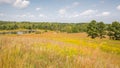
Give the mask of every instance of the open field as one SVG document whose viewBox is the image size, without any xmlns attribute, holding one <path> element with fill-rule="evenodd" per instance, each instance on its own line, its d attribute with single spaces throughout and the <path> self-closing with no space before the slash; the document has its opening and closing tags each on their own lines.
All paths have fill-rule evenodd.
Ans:
<svg viewBox="0 0 120 68">
<path fill-rule="evenodd" d="M 120 68 L 120 41 L 110 40 L 106 38 L 107 39 L 101 39 L 97 38 L 95 39 L 91 39 L 87 37 L 87 34 L 83 33 L 61 33 L 49 32 L 45 32 L 47 33 L 39 34 L 29 34 L 17 35 L 13 34 L 9 35 L 0 35 L 0 68 Z"/>
</svg>

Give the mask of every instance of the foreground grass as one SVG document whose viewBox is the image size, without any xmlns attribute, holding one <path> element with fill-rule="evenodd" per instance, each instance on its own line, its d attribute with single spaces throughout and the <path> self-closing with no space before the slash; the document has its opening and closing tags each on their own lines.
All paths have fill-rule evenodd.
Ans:
<svg viewBox="0 0 120 68">
<path fill-rule="evenodd" d="M 86 37 L 86 34 L 82 33 L 69 34 L 65 33 L 58 33 L 58 34 L 51 32 L 53 33 L 35 34 L 17 35 L 1 35 L 0 38 L 0 68 L 120 68 L 120 42 L 106 39 L 101 40 L 99 39 L 93 39 L 95 40 Z"/>
</svg>

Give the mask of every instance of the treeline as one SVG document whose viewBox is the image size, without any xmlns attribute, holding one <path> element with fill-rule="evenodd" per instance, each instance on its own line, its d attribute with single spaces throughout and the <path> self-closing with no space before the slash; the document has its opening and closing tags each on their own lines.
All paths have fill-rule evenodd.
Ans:
<svg viewBox="0 0 120 68">
<path fill-rule="evenodd" d="M 87 25 L 89 24 L 81 23 L 75 23 L 77 24 L 73 23 L 57 23 L 43 22 L 14 22 L 4 21 L 0 21 L 0 30 L 9 30 L 24 29 L 29 29 L 27 30 L 38 29 L 48 30 L 57 31 L 64 32 L 73 33 L 82 32 L 86 32 L 87 28 Z"/>
<path fill-rule="evenodd" d="M 111 38 L 109 39 L 120 40 L 120 23 L 116 21 L 111 23 L 112 24 L 106 24 L 103 22 L 98 22 L 94 20 L 93 20 L 89 23 L 57 23 L 53 22 L 55 23 L 45 22 L 16 22 L 4 21 L 0 21 L 0 30 L 12 30 L 23 29 L 34 30 L 38 29 L 49 30 L 62 32 L 75 33 L 82 32 L 86 32 L 88 35 L 89 36 L 94 39 L 95 38 L 100 37 L 98 38 L 102 38 L 100 39 L 107 37 L 105 36 L 109 36 Z"/>
<path fill-rule="evenodd" d="M 101 39 L 106 37 L 107 36 L 111 37 L 109 38 L 115 40 L 120 40 L 120 23 L 116 21 L 114 22 L 111 23 L 113 24 L 105 24 L 102 22 L 97 22 L 94 20 L 92 21 L 88 24 L 87 29 L 88 36 L 89 36 L 94 39 L 94 38 L 98 37 L 101 38 Z"/>
</svg>

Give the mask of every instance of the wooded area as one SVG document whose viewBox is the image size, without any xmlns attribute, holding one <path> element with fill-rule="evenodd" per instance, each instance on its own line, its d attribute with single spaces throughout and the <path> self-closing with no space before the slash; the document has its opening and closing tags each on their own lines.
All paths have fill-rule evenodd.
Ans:
<svg viewBox="0 0 120 68">
<path fill-rule="evenodd" d="M 4 21 L 0 21 L 0 30 L 10 30 L 25 29 L 32 30 L 41 29 L 46 30 L 57 31 L 61 32 L 74 33 L 82 32 L 86 32 L 88 33 L 88 37 L 89 36 L 94 39 L 94 38 L 99 37 L 102 39 L 103 37 L 104 39 L 106 35 L 110 37 L 110 39 L 119 40 L 120 40 L 120 23 L 116 21 L 114 22 L 111 23 L 113 24 L 106 24 L 103 22 L 98 22 L 94 20 L 90 21 L 92 22 L 86 23 L 59 23 L 55 22 L 57 23 L 53 22 L 54 23 L 50 22 L 20 22 Z"/>
</svg>

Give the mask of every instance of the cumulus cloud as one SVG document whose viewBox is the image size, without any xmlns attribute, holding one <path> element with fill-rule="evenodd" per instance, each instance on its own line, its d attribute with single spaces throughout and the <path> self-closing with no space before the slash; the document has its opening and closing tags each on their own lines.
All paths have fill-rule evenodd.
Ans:
<svg viewBox="0 0 120 68">
<path fill-rule="evenodd" d="M 73 2 L 72 4 L 64 7 L 64 9 L 71 9 L 76 7 L 80 5 L 80 3 L 78 2 Z"/>
<path fill-rule="evenodd" d="M 0 0 L 0 4 L 5 4 L 3 3 L 9 4 L 15 1 L 16 0 Z"/>
<path fill-rule="evenodd" d="M 44 18 L 45 18 L 48 17 L 43 14 L 39 14 L 39 17 Z"/>
<path fill-rule="evenodd" d="M 78 14 L 76 14 L 71 17 L 79 17 L 81 15 Z"/>
<path fill-rule="evenodd" d="M 41 10 L 41 8 L 37 7 L 39 8 L 34 9 L 37 11 Z"/>
<path fill-rule="evenodd" d="M 65 7 L 58 10 L 59 14 L 64 15 L 66 12 L 67 14 L 67 11 L 78 6 L 79 6 L 79 2 L 73 2 L 71 5 L 67 6 L 65 6 Z"/>
<path fill-rule="evenodd" d="M 13 5 L 15 7 L 20 8 L 24 8 L 29 7 L 27 6 L 31 3 L 27 0 L 16 0 Z"/>
<path fill-rule="evenodd" d="M 101 14 L 95 15 L 98 16 L 109 16 L 110 14 L 110 12 L 102 12 Z"/>
<path fill-rule="evenodd" d="M 87 10 L 79 14 L 85 16 L 94 14 L 98 11 L 96 10 L 88 9 L 90 10 Z"/>
<path fill-rule="evenodd" d="M 73 2 L 72 6 L 77 6 L 81 3 L 78 2 Z"/>
<path fill-rule="evenodd" d="M 17 15 L 17 17 L 22 18 L 34 18 L 36 16 L 30 13 L 26 13 L 26 14 Z"/>
<path fill-rule="evenodd" d="M 80 16 L 79 14 L 72 14 L 70 15 L 69 15 L 65 18 L 76 18 Z"/>
<path fill-rule="evenodd" d="M 4 16 L 4 13 L 0 13 L 0 16 Z"/>
<path fill-rule="evenodd" d="M 60 9 L 59 11 L 59 15 L 60 14 L 62 15 L 66 13 L 66 9 Z"/>
<path fill-rule="evenodd" d="M 23 15 L 17 15 L 17 17 L 23 18 L 28 16 L 25 14 L 21 14 Z"/>
<path fill-rule="evenodd" d="M 31 18 L 32 18 L 36 17 L 35 16 L 31 14 L 32 15 L 27 16 Z"/>
<path fill-rule="evenodd" d="M 30 1 L 28 0 L 0 0 L 0 4 L 9 4 L 17 8 L 21 8 L 20 9 L 28 7 L 28 6 L 30 3 Z"/>
<path fill-rule="evenodd" d="M 110 12 L 103 12 L 102 14 L 103 16 L 107 16 L 110 15 Z"/>
<path fill-rule="evenodd" d="M 119 6 L 118 4 L 117 9 L 120 10 L 120 5 Z"/>
</svg>

